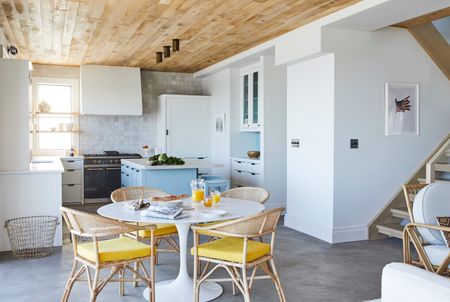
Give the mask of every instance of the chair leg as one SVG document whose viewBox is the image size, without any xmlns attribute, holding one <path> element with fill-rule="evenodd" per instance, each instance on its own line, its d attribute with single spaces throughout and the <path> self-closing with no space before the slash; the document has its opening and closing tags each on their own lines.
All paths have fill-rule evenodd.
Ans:
<svg viewBox="0 0 450 302">
<path fill-rule="evenodd" d="M 99 273 L 100 269 L 97 267 L 95 270 L 94 278 L 91 286 L 90 301 L 91 302 L 95 302 L 98 294 L 98 290 L 97 285 L 98 285 Z"/>
<path fill-rule="evenodd" d="M 248 283 L 247 276 L 246 268 L 245 265 L 242 269 L 242 276 L 244 292 L 244 301 L 247 302 L 251 302 L 250 296 L 250 292 Z"/>
<path fill-rule="evenodd" d="M 76 278 L 75 273 L 76 275 L 77 264 L 78 264 L 76 260 L 74 260 L 73 263 L 72 269 L 67 282 L 66 285 L 61 301 L 62 302 L 66 302 L 68 299 L 72 288 Z"/>
<path fill-rule="evenodd" d="M 134 264 L 134 270 L 139 271 L 139 264 L 140 263 L 136 262 Z M 138 282 L 136 281 L 137 282 L 133 282 L 133 287 L 138 287 Z M 137 279 L 137 276 L 134 272 L 133 274 L 133 278 L 136 279 Z"/>
<path fill-rule="evenodd" d="M 285 302 L 286 300 L 285 296 L 277 270 L 273 259 L 270 259 L 270 263 L 271 269 L 276 280 L 276 284 L 275 284 L 279 297 L 280 302 Z"/>
<path fill-rule="evenodd" d="M 122 296 L 126 295 L 125 294 L 124 283 L 123 281 L 119 281 L 119 294 Z M 119 270 L 119 280 L 123 279 L 124 277 L 125 268 L 123 267 L 122 266 Z"/>
<path fill-rule="evenodd" d="M 151 280 L 150 281 L 151 287 L 150 298 L 150 302 L 155 302 L 155 269 L 156 261 L 155 257 L 152 257 L 150 260 L 151 272 L 150 275 Z"/>
</svg>

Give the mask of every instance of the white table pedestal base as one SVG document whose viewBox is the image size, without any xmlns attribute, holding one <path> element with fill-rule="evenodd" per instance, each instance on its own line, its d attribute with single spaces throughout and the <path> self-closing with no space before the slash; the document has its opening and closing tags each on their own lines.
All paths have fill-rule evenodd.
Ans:
<svg viewBox="0 0 450 302">
<path fill-rule="evenodd" d="M 168 280 L 156 283 L 155 296 L 157 302 L 184 302 L 193 301 L 194 298 L 193 293 L 193 281 L 189 276 L 187 270 L 187 247 L 188 235 L 191 224 L 185 223 L 176 224 L 178 232 L 180 251 L 180 269 L 177 278 L 173 280 Z M 223 290 L 219 284 L 210 282 L 204 282 L 200 288 L 200 301 L 205 302 L 213 300 L 222 294 Z M 146 299 L 149 300 L 149 289 L 147 288 L 143 294 Z"/>
</svg>

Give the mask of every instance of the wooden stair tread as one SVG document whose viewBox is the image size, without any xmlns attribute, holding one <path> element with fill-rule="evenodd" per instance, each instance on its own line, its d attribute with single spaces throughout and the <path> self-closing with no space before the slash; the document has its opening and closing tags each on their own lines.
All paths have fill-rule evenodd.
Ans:
<svg viewBox="0 0 450 302">
<path fill-rule="evenodd" d="M 442 179 L 435 179 L 434 183 L 435 182 L 447 183 L 450 182 L 450 180 Z M 426 183 L 426 178 L 422 177 L 424 178 L 417 178 L 417 181 L 422 184 Z"/>
<path fill-rule="evenodd" d="M 390 210 L 393 216 L 396 217 L 404 219 L 409 219 L 409 215 L 408 211 L 406 207 L 401 207 L 397 208 L 391 208 Z"/>
<path fill-rule="evenodd" d="M 379 232 L 380 233 L 388 236 L 397 238 L 402 239 L 403 237 L 403 229 L 404 227 L 398 224 L 386 224 L 382 225 L 378 225 L 376 226 Z"/>
<path fill-rule="evenodd" d="M 435 164 L 435 171 L 442 172 L 450 172 L 450 164 L 444 164 L 440 163 L 442 164 Z"/>
</svg>

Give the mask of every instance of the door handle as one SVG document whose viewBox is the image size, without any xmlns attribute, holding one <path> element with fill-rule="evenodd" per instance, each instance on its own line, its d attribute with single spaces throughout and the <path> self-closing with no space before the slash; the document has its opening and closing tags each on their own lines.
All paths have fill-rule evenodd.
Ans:
<svg viewBox="0 0 450 302">
<path fill-rule="evenodd" d="M 101 171 L 104 169 L 100 168 L 87 168 L 87 171 Z"/>
<path fill-rule="evenodd" d="M 67 184 L 67 186 L 72 187 L 76 185 L 73 184 Z"/>
<path fill-rule="evenodd" d="M 121 168 L 106 168 L 106 170 L 121 170 Z"/>
<path fill-rule="evenodd" d="M 73 169 L 68 169 L 65 171 L 70 172 L 76 171 Z"/>
</svg>

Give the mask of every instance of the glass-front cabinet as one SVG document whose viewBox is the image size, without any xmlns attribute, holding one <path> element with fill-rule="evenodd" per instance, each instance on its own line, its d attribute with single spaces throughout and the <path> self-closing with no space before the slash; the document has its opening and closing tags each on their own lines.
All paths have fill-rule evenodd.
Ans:
<svg viewBox="0 0 450 302">
<path fill-rule="evenodd" d="M 240 95 L 241 107 L 240 130 L 243 131 L 251 131 L 256 132 L 260 131 L 261 123 L 261 92 L 261 73 L 259 65 L 254 65 L 249 67 L 248 67 L 241 70 L 241 75 L 240 88 L 241 92 Z"/>
</svg>

